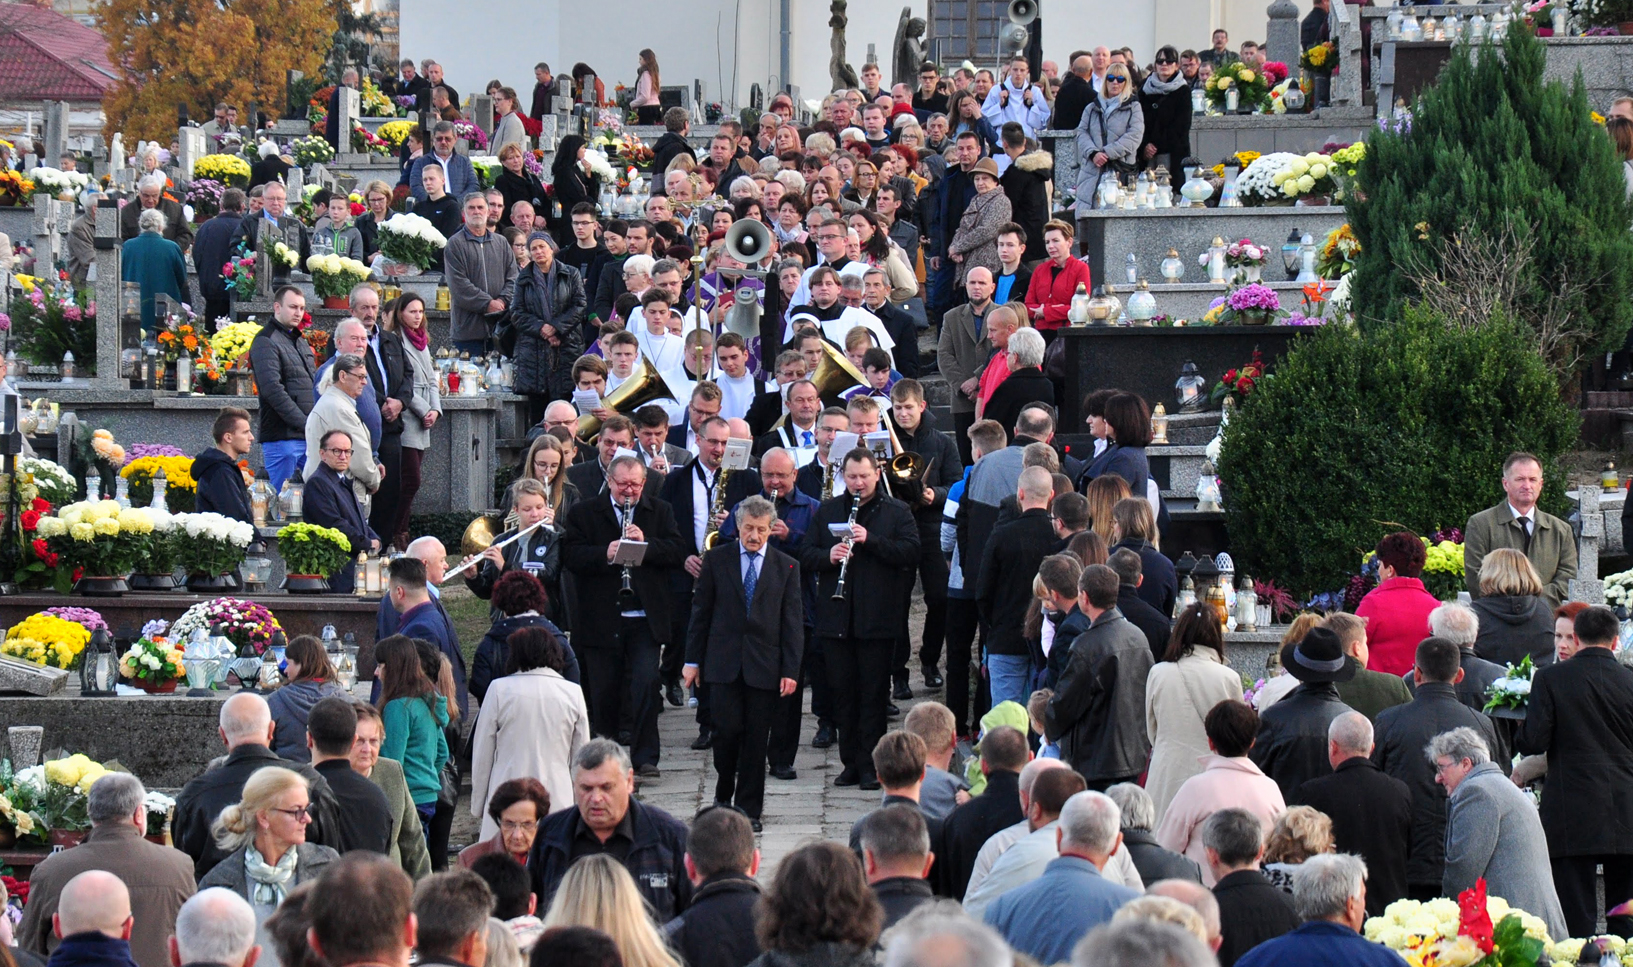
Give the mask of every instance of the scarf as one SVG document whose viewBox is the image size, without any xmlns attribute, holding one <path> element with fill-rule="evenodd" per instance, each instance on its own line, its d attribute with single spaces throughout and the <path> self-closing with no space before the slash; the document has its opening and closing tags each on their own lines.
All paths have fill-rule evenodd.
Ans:
<svg viewBox="0 0 1633 967">
<path fill-rule="evenodd" d="M 417 330 L 405 325 L 400 330 L 407 342 L 418 351 L 425 351 L 428 346 L 428 329 L 423 326 Z"/>
<path fill-rule="evenodd" d="M 773 230 L 780 244 L 785 245 L 797 242 L 804 243 L 806 235 L 803 225 L 797 226 L 791 231 L 785 229 L 779 221 L 773 225 Z"/>
<path fill-rule="evenodd" d="M 269 866 L 254 845 L 245 846 L 245 865 L 254 903 L 264 906 L 279 906 L 286 897 L 295 874 L 297 859 L 297 849 L 293 846 L 288 848 L 275 866 Z"/>
<path fill-rule="evenodd" d="M 1143 93 L 1151 95 L 1165 95 L 1189 86 L 1181 72 L 1176 71 L 1171 81 L 1163 82 L 1154 69 L 1146 78 L 1142 87 Z"/>
<path fill-rule="evenodd" d="M 1106 119 L 1124 103 L 1122 99 L 1114 97 L 1110 98 L 1103 96 L 1098 96 L 1097 100 L 1101 109 L 1102 119 Z"/>
</svg>

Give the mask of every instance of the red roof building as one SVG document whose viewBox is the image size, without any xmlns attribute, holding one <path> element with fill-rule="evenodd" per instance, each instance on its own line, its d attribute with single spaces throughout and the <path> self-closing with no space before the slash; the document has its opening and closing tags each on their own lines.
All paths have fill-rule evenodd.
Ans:
<svg viewBox="0 0 1633 967">
<path fill-rule="evenodd" d="M 26 3 L 0 2 L 0 106 L 14 107 L 50 100 L 100 103 L 105 92 L 115 84 L 117 77 L 108 56 L 107 41 L 100 32 L 51 10 Z"/>
</svg>

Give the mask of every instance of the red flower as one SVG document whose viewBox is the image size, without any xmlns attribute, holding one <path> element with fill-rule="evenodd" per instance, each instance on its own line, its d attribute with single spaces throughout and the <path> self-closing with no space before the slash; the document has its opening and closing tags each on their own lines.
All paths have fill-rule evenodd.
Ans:
<svg viewBox="0 0 1633 967">
<path fill-rule="evenodd" d="M 40 513 L 48 513 L 51 509 L 51 504 L 43 498 L 36 497 L 31 503 L 31 509 Z"/>
<path fill-rule="evenodd" d="M 350 202 L 349 205 L 350 212 L 352 216 L 360 216 L 367 210 L 363 204 L 355 202 Z"/>
<path fill-rule="evenodd" d="M 1244 396 L 1251 392 L 1254 385 L 1254 380 L 1248 376 L 1242 376 L 1236 383 L 1234 388 Z"/>
<path fill-rule="evenodd" d="M 1234 383 L 1238 375 L 1237 370 L 1231 369 L 1223 376 L 1223 383 L 1230 384 Z"/>
<path fill-rule="evenodd" d="M 1494 951 L 1493 925 L 1487 910 L 1487 887 L 1484 877 L 1477 879 L 1475 887 L 1463 891 L 1458 898 L 1460 920 L 1458 933 L 1473 940 L 1486 955 Z"/>
<path fill-rule="evenodd" d="M 37 557 L 44 560 L 50 552 L 45 540 L 36 538 L 31 543 L 31 547 Z"/>
<path fill-rule="evenodd" d="M 60 558 L 59 554 L 55 552 L 52 552 L 45 556 L 44 560 L 47 565 L 54 568 L 58 566 Z"/>
<path fill-rule="evenodd" d="M 83 576 L 83 567 L 79 567 L 75 566 L 71 575 L 71 579 L 75 582 L 79 581 Z"/>
<path fill-rule="evenodd" d="M 27 510 L 22 512 L 20 518 L 23 530 L 28 532 L 32 532 L 36 530 L 41 516 L 39 512 L 32 510 Z"/>
</svg>

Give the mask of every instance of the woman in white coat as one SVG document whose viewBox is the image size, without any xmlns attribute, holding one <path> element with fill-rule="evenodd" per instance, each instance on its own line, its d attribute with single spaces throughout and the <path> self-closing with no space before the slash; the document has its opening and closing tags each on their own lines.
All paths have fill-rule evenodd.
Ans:
<svg viewBox="0 0 1633 967">
<path fill-rule="evenodd" d="M 488 801 L 500 784 L 510 779 L 535 778 L 545 786 L 555 811 L 574 803 L 571 769 L 572 757 L 590 737 L 586 704 L 580 687 L 562 677 L 566 646 L 544 628 L 530 627 L 514 632 L 508 640 L 507 673 L 490 684 L 473 731 L 471 814 L 483 820 L 481 838 L 485 840 L 498 834 L 498 825 L 488 813 Z"/>
<path fill-rule="evenodd" d="M 1146 721 L 1153 748 L 1145 787 L 1153 801 L 1159 820 L 1184 781 L 1204 770 L 1199 760 L 1210 753 L 1203 722 L 1209 710 L 1221 701 L 1242 699 L 1243 687 L 1239 674 L 1224 663 L 1222 635 L 1214 609 L 1199 604 L 1187 608 L 1176 621 L 1166 653 L 1148 674 L 1145 705 Z"/>
</svg>

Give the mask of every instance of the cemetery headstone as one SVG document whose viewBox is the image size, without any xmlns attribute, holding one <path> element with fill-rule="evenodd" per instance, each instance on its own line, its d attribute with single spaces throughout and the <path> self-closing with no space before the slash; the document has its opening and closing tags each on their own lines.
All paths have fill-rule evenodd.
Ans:
<svg viewBox="0 0 1633 967">
<path fill-rule="evenodd" d="M 1267 60 L 1296 65 L 1300 57 L 1300 27 L 1298 7 L 1290 0 L 1276 0 L 1267 9 L 1268 20 L 1266 38 Z"/>
<path fill-rule="evenodd" d="M 96 283 L 95 292 L 98 309 L 96 316 L 97 337 L 96 374 L 92 384 L 95 389 L 121 388 L 120 361 L 122 328 L 121 269 L 121 248 L 118 203 L 112 199 L 103 198 L 95 210 Z"/>
<path fill-rule="evenodd" d="M 1604 603 L 1604 584 L 1597 573 L 1599 551 L 1604 535 L 1604 515 L 1600 506 L 1600 489 L 1591 482 L 1582 484 L 1578 491 L 1579 496 L 1578 511 L 1580 523 L 1580 535 L 1578 541 L 1578 563 L 1576 576 L 1568 583 L 1569 600 L 1600 604 Z"/>
<path fill-rule="evenodd" d="M 491 138 L 495 126 L 494 109 L 493 99 L 484 93 L 470 95 L 469 116 L 473 123 Z"/>
<path fill-rule="evenodd" d="M 194 126 L 181 127 L 178 133 L 178 141 L 179 151 L 178 164 L 184 177 L 190 180 L 193 176 L 194 166 L 199 159 L 209 152 L 205 132 L 201 128 Z"/>
<path fill-rule="evenodd" d="M 337 102 L 339 147 L 336 154 L 351 152 L 351 134 L 354 124 L 361 116 L 359 92 L 355 88 L 340 87 Z"/>
</svg>

